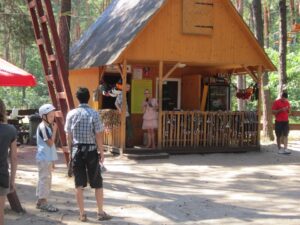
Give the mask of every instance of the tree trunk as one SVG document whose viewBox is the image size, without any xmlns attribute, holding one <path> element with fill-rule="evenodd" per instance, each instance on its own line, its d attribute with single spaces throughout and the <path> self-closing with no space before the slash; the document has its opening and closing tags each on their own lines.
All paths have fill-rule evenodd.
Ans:
<svg viewBox="0 0 300 225">
<path fill-rule="evenodd" d="M 9 22 L 8 19 L 9 21 L 8 15 L 4 14 L 3 16 L 4 20 L 3 18 L 3 24 L 7 25 L 3 27 L 5 28 L 4 29 L 3 36 L 4 34 L 3 41 L 3 46 L 5 46 L 4 49 L 4 54 L 5 60 L 10 61 L 10 27 L 8 26 Z M 6 4 L 6 1 L 4 1 L 4 4 Z"/>
<path fill-rule="evenodd" d="M 269 31 L 270 17 L 269 19 L 270 14 L 269 11 L 270 13 L 269 5 L 266 0 L 264 3 L 264 43 L 266 48 L 269 48 Z"/>
<path fill-rule="evenodd" d="M 66 70 L 69 71 L 69 54 L 70 38 L 70 34 L 71 16 L 70 18 L 71 12 L 71 0 L 61 0 L 61 9 L 60 13 L 61 13 L 59 21 L 59 36 L 63 54 L 64 56 L 66 66 Z"/>
<path fill-rule="evenodd" d="M 22 45 L 20 48 L 20 57 L 21 67 L 24 68 L 25 68 L 26 64 L 26 49 L 25 45 Z M 22 106 L 26 105 L 25 104 L 26 94 L 26 87 L 23 87 L 22 90 Z"/>
<path fill-rule="evenodd" d="M 245 77 L 240 75 L 240 76 L 237 77 L 237 88 L 240 89 L 245 89 L 246 87 L 245 81 Z M 244 1 L 242 0 L 238 0 L 236 1 L 237 5 L 237 9 L 241 17 L 243 18 L 244 8 Z M 242 99 L 238 99 L 238 111 L 245 111 L 246 107 L 246 101 Z"/>
<path fill-rule="evenodd" d="M 279 3 L 280 18 L 279 29 L 279 78 L 279 91 L 278 93 L 280 97 L 282 93 L 286 88 L 287 82 L 286 63 L 287 45 L 287 21 L 286 0 L 280 0 Z"/>
<path fill-rule="evenodd" d="M 273 128 L 272 123 L 271 98 L 270 100 L 270 90 L 268 86 L 269 82 L 268 73 L 263 74 L 262 85 L 262 89 L 260 90 L 262 95 L 263 115 L 262 114 L 263 122 L 263 136 L 271 140 L 274 140 Z M 264 48 L 264 37 L 263 30 L 264 26 L 262 18 L 262 8 L 261 1 L 259 0 L 253 0 L 252 5 L 254 17 L 255 31 L 256 36 L 261 47 Z"/>
<path fill-rule="evenodd" d="M 263 31 L 263 25 L 262 14 L 262 10 L 261 1 L 259 0 L 253 0 L 252 3 L 253 14 L 254 20 L 254 25 L 256 38 L 257 38 L 259 43 L 262 47 L 264 46 Z"/>
<path fill-rule="evenodd" d="M 250 10 L 249 19 L 249 26 L 252 31 L 256 30 L 255 29 L 254 22 L 254 17 L 253 6 L 252 8 L 250 3 L 249 12 Z"/>
<path fill-rule="evenodd" d="M 294 0 L 290 0 L 290 4 L 291 16 L 292 24 L 295 24 L 296 20 L 295 11 L 295 4 Z"/>
</svg>

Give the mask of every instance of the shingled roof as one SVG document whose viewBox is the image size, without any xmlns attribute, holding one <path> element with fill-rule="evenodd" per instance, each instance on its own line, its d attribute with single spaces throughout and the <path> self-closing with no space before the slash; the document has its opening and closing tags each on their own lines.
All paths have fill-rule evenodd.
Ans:
<svg viewBox="0 0 300 225">
<path fill-rule="evenodd" d="M 166 0 L 114 0 L 110 5 L 98 19 L 95 23 L 93 23 L 83 35 L 78 42 L 75 43 L 71 49 L 70 56 L 70 69 L 87 68 L 95 67 L 105 65 L 109 65 L 113 63 L 147 23 L 155 13 L 159 10 Z"/>
</svg>

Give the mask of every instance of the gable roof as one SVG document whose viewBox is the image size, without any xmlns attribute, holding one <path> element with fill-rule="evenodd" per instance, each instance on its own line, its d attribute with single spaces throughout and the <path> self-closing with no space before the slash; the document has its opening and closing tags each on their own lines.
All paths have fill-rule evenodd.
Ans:
<svg viewBox="0 0 300 225">
<path fill-rule="evenodd" d="M 70 54 L 70 69 L 85 68 L 89 68 L 104 65 L 111 65 L 147 23 L 151 18 L 161 7 L 167 0 L 114 0 L 104 12 L 88 29 L 79 40 L 72 46 Z"/>
<path fill-rule="evenodd" d="M 77 43 L 72 47 L 70 57 L 70 69 L 88 68 L 109 65 L 114 63 L 123 57 L 134 56 L 127 52 L 133 47 L 138 48 L 144 47 L 141 55 L 137 58 L 147 60 L 147 57 L 143 51 L 147 48 L 151 49 L 156 48 L 156 52 L 162 52 L 161 46 L 154 46 L 146 41 L 153 41 L 155 37 L 151 32 L 153 31 L 153 21 L 163 20 L 161 16 L 164 13 L 166 18 L 170 17 L 169 13 L 165 12 L 161 14 L 157 12 L 163 7 L 161 6 L 169 4 L 176 5 L 174 0 L 114 0 L 101 16 L 97 20 L 83 35 Z M 222 0 L 217 4 L 222 4 L 236 23 L 233 27 L 243 32 L 245 38 L 241 45 L 233 44 L 232 39 L 228 44 L 230 50 L 233 51 L 230 47 L 234 47 L 236 56 L 232 57 L 236 59 L 243 65 L 247 66 L 250 56 L 242 60 L 239 55 L 241 50 L 236 50 L 237 46 L 244 48 L 244 52 L 248 56 L 247 51 L 253 51 L 252 56 L 256 58 L 250 62 L 249 66 L 254 66 L 263 65 L 264 70 L 271 71 L 277 70 L 276 68 L 263 49 L 259 44 L 257 40 L 243 19 L 239 14 L 230 0 Z M 145 39 L 141 38 L 147 29 L 151 38 L 144 42 Z M 185 60 L 173 54 L 171 58 L 177 61 L 185 62 Z M 156 37 L 161 42 L 163 34 L 158 30 L 156 33 Z M 223 40 L 222 36 L 220 36 L 222 39 L 215 43 L 215 50 Z M 197 41 L 197 45 L 205 45 L 205 40 L 201 38 L 201 42 Z M 163 58 L 170 59 L 160 55 L 155 58 L 161 59 Z M 182 37 L 179 39 L 189 45 L 189 41 L 185 42 Z M 193 55 L 194 59 L 200 59 L 201 57 Z M 217 33 L 224 32 L 222 28 Z M 218 52 L 213 55 L 213 57 L 218 56 Z M 148 29 L 152 24 L 152 30 Z M 187 62 L 195 62 L 190 59 Z M 164 7 L 165 10 L 171 7 Z M 156 30 L 161 28 L 155 27 Z M 171 27 L 169 22 L 168 27 Z M 220 58 L 215 59 L 220 61 Z M 167 51 L 171 54 L 173 52 Z M 233 63 L 234 61 L 226 63 Z"/>
</svg>

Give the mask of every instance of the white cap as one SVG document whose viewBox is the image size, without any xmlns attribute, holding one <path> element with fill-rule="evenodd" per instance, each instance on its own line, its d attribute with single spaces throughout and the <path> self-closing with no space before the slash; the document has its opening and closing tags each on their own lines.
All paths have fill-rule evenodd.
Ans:
<svg viewBox="0 0 300 225">
<path fill-rule="evenodd" d="M 42 118 L 43 115 L 46 115 L 50 112 L 55 110 L 55 107 L 51 104 L 46 104 L 42 105 L 39 109 L 39 114 Z"/>
</svg>

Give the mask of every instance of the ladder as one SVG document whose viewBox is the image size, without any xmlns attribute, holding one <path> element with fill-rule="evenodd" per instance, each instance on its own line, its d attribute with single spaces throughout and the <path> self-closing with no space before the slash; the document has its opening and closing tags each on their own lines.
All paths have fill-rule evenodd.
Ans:
<svg viewBox="0 0 300 225">
<path fill-rule="evenodd" d="M 51 3 L 51 0 L 26 0 L 30 14 L 37 44 L 41 58 L 45 77 L 51 99 L 53 104 L 57 111 L 55 113 L 61 145 L 62 145 L 66 163 L 68 164 L 69 160 L 69 153 L 67 147 L 67 141 L 64 128 L 65 119 L 68 111 L 74 108 L 74 104 L 68 79 L 68 71 L 66 68 L 66 63 L 63 56 L 54 16 Z"/>
<path fill-rule="evenodd" d="M 27 2 L 31 17 L 35 35 L 36 43 L 37 43 L 43 66 L 44 73 L 52 103 L 57 110 L 55 113 L 61 145 L 62 145 L 66 163 L 69 164 L 69 155 L 66 136 L 64 130 L 64 124 L 67 113 L 69 110 L 74 108 L 74 104 L 68 80 L 68 73 L 64 59 L 57 30 L 52 8 L 51 1 L 49 0 L 27 0 Z M 8 200 L 12 209 L 18 213 L 21 212 L 25 212 L 21 205 L 16 191 L 15 191 L 7 195 Z"/>
</svg>

